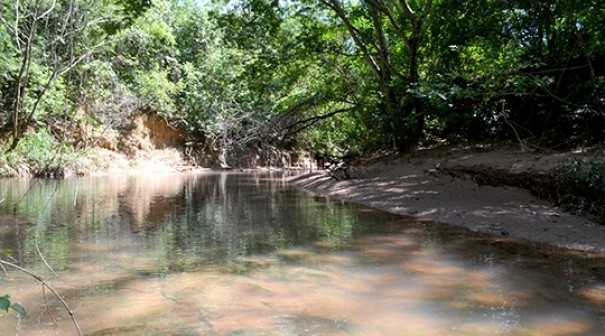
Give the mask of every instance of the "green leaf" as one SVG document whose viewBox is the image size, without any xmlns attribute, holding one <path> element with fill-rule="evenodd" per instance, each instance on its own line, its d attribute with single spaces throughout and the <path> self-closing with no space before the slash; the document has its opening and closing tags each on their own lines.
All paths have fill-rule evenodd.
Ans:
<svg viewBox="0 0 605 336">
<path fill-rule="evenodd" d="M 28 315 L 27 314 L 26 311 L 24 307 L 17 303 L 15 303 L 11 305 L 11 308 L 17 312 L 20 315 L 24 317 Z"/>
<path fill-rule="evenodd" d="M 4 309 L 5 311 L 9 311 L 8 310 L 11 305 L 10 298 L 9 300 L 9 295 L 5 295 L 0 297 L 0 309 Z"/>
<path fill-rule="evenodd" d="M 8 248 L 4 248 L 0 250 L 0 253 L 5 254 L 3 255 L 9 256 L 9 257 L 13 255 L 13 253 L 12 249 Z"/>
</svg>

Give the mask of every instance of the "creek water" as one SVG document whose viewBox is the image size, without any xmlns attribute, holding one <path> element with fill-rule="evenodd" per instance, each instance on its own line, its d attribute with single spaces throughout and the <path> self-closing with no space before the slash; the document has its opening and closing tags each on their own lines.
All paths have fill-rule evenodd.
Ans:
<svg viewBox="0 0 605 336">
<path fill-rule="evenodd" d="M 44 278 L 70 305 L 85 335 L 605 335 L 605 257 L 509 241 L 425 221 L 420 221 L 319 197 L 295 189 L 287 184 L 286 174 L 209 173 L 194 175 L 108 176 L 53 180 L 0 180 L 0 246 L 3 260 L 15 262 Z M 0 278 L 0 295 L 8 294 L 29 311 L 25 319 L 12 312 L 0 311 L 0 335 L 64 335 L 77 334 L 65 307 L 29 275 L 10 269 Z"/>
</svg>

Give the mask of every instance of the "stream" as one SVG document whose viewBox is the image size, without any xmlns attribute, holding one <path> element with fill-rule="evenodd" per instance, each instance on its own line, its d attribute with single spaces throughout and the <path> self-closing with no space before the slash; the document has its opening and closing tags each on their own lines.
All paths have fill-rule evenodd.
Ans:
<svg viewBox="0 0 605 336">
<path fill-rule="evenodd" d="M 198 174 L 134 175 L 83 177 L 61 180 L 0 179 L 0 259 L 17 263 L 43 278 L 66 299 L 84 335 L 605 335 L 605 257 L 489 236 L 428 221 L 417 220 L 317 196 L 296 189 L 287 183 L 289 173 L 277 172 L 252 173 L 212 172 Z M 21 317 L 13 311 L 0 311 L 0 335 L 76 335 L 75 327 L 64 306 L 29 275 L 9 268 L 0 278 L 0 296 L 5 294 L 28 310 L 28 317 Z"/>
</svg>

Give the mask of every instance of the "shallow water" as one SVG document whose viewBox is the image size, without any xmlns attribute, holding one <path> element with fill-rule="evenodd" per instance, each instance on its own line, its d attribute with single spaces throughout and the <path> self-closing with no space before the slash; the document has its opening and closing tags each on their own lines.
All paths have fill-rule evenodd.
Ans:
<svg viewBox="0 0 605 336">
<path fill-rule="evenodd" d="M 213 173 L 204 175 L 167 175 L 88 177 L 63 181 L 29 180 L 0 180 L 0 244 L 4 260 L 15 260 L 43 277 L 65 297 L 86 335 L 605 335 L 605 257 L 576 253 L 544 246 L 516 243 L 406 218 L 310 195 L 290 187 L 282 174 Z M 0 335 L 63 335 L 76 334 L 70 318 L 61 304 L 47 292 L 47 304 L 39 284 L 26 275 L 9 269 L 0 282 L 0 295 L 6 293 L 27 309 L 30 317 L 20 318 L 13 312 L 0 312 Z"/>
</svg>

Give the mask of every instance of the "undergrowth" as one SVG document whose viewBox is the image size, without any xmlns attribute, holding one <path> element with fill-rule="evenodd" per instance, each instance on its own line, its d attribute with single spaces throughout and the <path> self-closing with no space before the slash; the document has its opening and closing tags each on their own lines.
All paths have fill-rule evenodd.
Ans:
<svg viewBox="0 0 605 336">
<path fill-rule="evenodd" d="M 584 158 L 570 158 L 562 164 L 559 170 L 559 174 L 562 188 L 560 195 L 560 204 L 564 207 L 583 214 L 587 214 L 594 217 L 599 223 L 605 225 L 605 157 L 600 156 L 596 156 L 588 159 Z"/>
<path fill-rule="evenodd" d="M 39 129 L 34 132 L 30 132 L 25 135 L 14 150 L 9 150 L 8 146 L 9 142 L 4 143 L 0 145 L 0 176 L 20 176 L 24 175 L 45 176 L 60 177 L 65 174 L 65 169 L 71 169 L 77 162 L 79 156 L 75 149 L 70 145 L 60 142 L 46 129 Z"/>
</svg>

